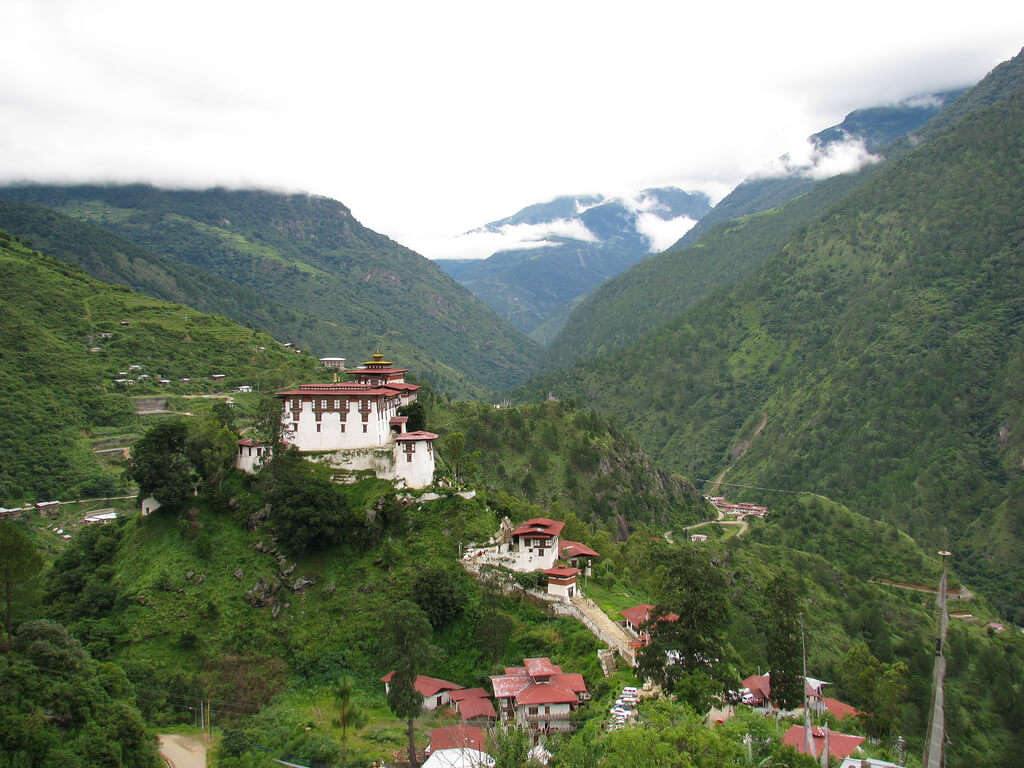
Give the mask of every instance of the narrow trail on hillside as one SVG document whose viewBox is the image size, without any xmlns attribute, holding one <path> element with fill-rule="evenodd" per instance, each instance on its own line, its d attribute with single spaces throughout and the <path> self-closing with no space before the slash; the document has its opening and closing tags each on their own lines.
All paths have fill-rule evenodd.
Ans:
<svg viewBox="0 0 1024 768">
<path fill-rule="evenodd" d="M 727 473 L 738 460 L 742 459 L 749 450 L 755 440 L 766 426 L 768 419 L 767 413 L 764 413 L 759 423 L 751 435 L 749 439 L 740 441 L 733 450 L 733 454 L 731 458 L 730 465 L 726 467 L 717 475 L 708 488 L 708 495 L 716 495 Z"/>
</svg>

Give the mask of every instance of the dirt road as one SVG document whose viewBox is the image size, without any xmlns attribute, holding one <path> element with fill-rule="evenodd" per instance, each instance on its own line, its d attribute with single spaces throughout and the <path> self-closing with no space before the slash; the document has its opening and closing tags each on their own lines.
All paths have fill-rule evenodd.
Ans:
<svg viewBox="0 0 1024 768">
<path fill-rule="evenodd" d="M 199 738 L 175 734 L 158 734 L 160 755 L 170 768 L 206 768 L 206 744 Z"/>
</svg>

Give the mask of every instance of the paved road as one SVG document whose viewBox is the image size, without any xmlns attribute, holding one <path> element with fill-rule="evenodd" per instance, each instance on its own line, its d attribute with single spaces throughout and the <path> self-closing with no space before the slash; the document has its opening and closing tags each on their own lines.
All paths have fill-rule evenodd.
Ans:
<svg viewBox="0 0 1024 768">
<path fill-rule="evenodd" d="M 635 658 L 634 651 L 632 645 L 633 638 L 618 624 L 609 617 L 598 605 L 588 598 L 581 596 L 577 596 L 572 599 L 573 605 L 602 631 L 607 638 L 612 640 L 619 653 L 628 663 L 632 664 Z"/>
<path fill-rule="evenodd" d="M 170 768 L 206 768 L 206 745 L 201 739 L 177 734 L 158 734 L 160 755 Z"/>
</svg>

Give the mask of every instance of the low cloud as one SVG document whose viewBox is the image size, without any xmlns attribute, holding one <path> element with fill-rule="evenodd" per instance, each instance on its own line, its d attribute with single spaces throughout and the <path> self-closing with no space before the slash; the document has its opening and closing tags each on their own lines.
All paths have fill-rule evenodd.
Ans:
<svg viewBox="0 0 1024 768">
<path fill-rule="evenodd" d="M 548 222 L 533 224 L 504 225 L 496 231 L 477 229 L 452 237 L 420 241 L 411 246 L 430 259 L 484 259 L 499 251 L 531 249 L 559 244 L 554 238 L 570 239 L 586 242 L 598 242 L 598 238 L 578 219 L 559 219 Z"/>
<path fill-rule="evenodd" d="M 943 107 L 943 100 L 933 94 L 925 94 L 913 97 L 898 102 L 898 105 L 913 108 L 932 108 L 937 109 Z"/>
<path fill-rule="evenodd" d="M 752 175 L 755 178 L 790 176 L 800 176 L 820 180 L 843 174 L 854 172 L 867 165 L 880 162 L 881 158 L 869 152 L 863 139 L 847 134 L 843 140 L 831 142 L 823 146 L 808 140 L 784 155 L 763 170 Z"/>
<path fill-rule="evenodd" d="M 676 242 L 697 223 L 694 219 L 684 216 L 669 219 L 665 219 L 653 212 L 643 212 L 636 215 L 636 230 L 649 239 L 651 252 L 661 252 L 672 246 Z"/>
</svg>

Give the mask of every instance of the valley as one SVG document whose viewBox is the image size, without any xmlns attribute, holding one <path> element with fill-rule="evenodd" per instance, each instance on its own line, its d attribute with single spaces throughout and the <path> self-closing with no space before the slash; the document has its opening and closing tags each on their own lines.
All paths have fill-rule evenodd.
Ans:
<svg viewBox="0 0 1024 768">
<path fill-rule="evenodd" d="M 659 185 L 637 197 L 563 196 L 485 225 L 479 234 L 532 237 L 480 261 L 437 264 L 362 225 L 344 204 L 321 196 L 242 189 L 167 189 L 143 184 L 14 184 L 0 188 L 0 555 L 3 603 L 0 764 L 15 766 L 218 766 L 438 766 L 445 752 L 499 768 L 758 765 L 802 768 L 849 759 L 876 766 L 1017 765 L 1024 710 L 1024 290 L 1024 53 L 970 88 L 849 114 L 844 122 L 810 137 L 818 155 L 778 176 L 746 179 L 713 208 L 707 195 Z M 850 143 L 872 158 L 825 179 L 811 172 Z M 668 250 L 652 255 L 653 227 L 697 223 Z"/>
</svg>

